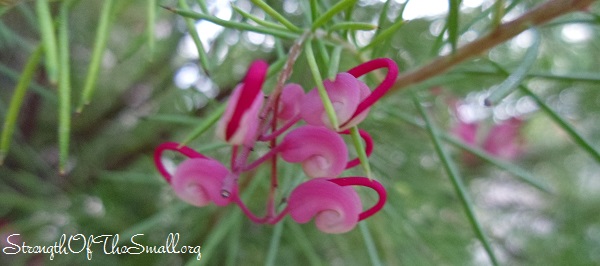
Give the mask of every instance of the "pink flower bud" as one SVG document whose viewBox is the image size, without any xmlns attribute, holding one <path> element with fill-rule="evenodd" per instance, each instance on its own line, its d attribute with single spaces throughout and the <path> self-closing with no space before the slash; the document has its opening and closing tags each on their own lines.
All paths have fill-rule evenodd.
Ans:
<svg viewBox="0 0 600 266">
<path fill-rule="evenodd" d="M 347 72 L 338 74 L 334 81 L 324 80 L 325 88 L 335 110 L 340 126 L 340 130 L 344 130 L 356 125 L 364 120 L 368 113 L 370 107 L 382 97 L 393 86 L 398 74 L 398 68 L 395 62 L 388 58 L 379 58 L 364 63 L 355 67 Z M 313 89 L 306 95 L 302 101 L 301 110 L 301 116 L 308 124 L 325 126 L 333 128 L 330 123 L 317 90 Z M 388 68 L 387 74 L 383 81 L 371 92 L 367 85 L 358 79 L 360 77 L 370 72 L 382 68 Z"/>
<path fill-rule="evenodd" d="M 302 162 L 303 169 L 307 176 L 314 178 L 319 177 L 333 177 L 337 176 L 343 172 L 346 166 L 348 158 L 348 153 L 347 148 L 341 136 L 334 132 L 324 127 L 306 125 L 295 129 L 286 135 L 283 141 L 280 145 L 279 150 L 283 159 L 288 162 L 295 163 Z"/>
<path fill-rule="evenodd" d="M 178 197 L 184 201 L 196 206 L 202 207 L 207 205 L 212 201 L 218 206 L 225 206 L 230 202 L 230 198 L 225 198 L 221 196 L 221 189 L 225 178 L 229 173 L 228 169 L 216 160 L 199 158 L 188 159 L 178 166 L 172 178 L 170 183 Z"/>
<path fill-rule="evenodd" d="M 291 194 L 288 200 L 289 213 L 293 220 L 299 223 L 307 223 L 314 217 L 317 228 L 322 231 L 328 233 L 342 233 L 350 231 L 355 227 L 359 220 L 359 215 L 362 210 L 362 205 L 359 197 L 355 190 L 349 187 L 340 186 L 324 178 L 316 178 L 299 185 Z"/>
<path fill-rule="evenodd" d="M 238 85 L 234 90 L 230 98 L 226 109 L 222 117 L 217 124 L 216 135 L 220 138 L 233 145 L 241 145 L 252 146 L 255 139 L 258 127 L 258 114 L 264 100 L 264 95 L 261 89 L 268 66 L 264 61 L 255 61 L 250 67 L 248 72 L 242 84 Z"/>
<path fill-rule="evenodd" d="M 360 102 L 367 97 L 370 91 L 366 84 L 347 73 L 339 73 L 333 81 L 327 80 L 323 82 L 328 95 L 332 103 L 339 122 L 343 124 L 350 120 L 355 112 Z M 313 89 L 302 99 L 301 112 L 302 117 L 308 124 L 327 127 L 333 129 L 323 105 L 317 90 Z M 367 112 L 364 112 L 364 115 L 356 119 L 353 125 L 348 124 L 340 130 L 346 129 L 360 122 L 366 117 Z"/>
<path fill-rule="evenodd" d="M 295 117 L 300 114 L 300 103 L 303 98 L 305 93 L 300 85 L 293 83 L 284 86 L 280 96 L 279 111 L 277 115 L 278 118 L 285 121 L 289 120 Z"/>
</svg>

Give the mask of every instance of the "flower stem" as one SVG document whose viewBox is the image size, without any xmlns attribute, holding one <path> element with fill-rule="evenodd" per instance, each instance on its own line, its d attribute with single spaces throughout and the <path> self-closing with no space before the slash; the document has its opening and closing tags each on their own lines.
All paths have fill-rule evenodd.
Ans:
<svg viewBox="0 0 600 266">
<path fill-rule="evenodd" d="M 361 136 L 357 127 L 356 126 L 349 128 L 352 141 L 352 142 L 358 155 L 358 157 L 363 168 L 366 174 L 369 179 L 372 179 L 372 173 L 368 159 L 366 151 L 363 144 L 361 140 Z"/>
<path fill-rule="evenodd" d="M 311 43 L 309 43 L 305 49 L 308 62 L 313 78 L 315 82 L 326 113 L 329 119 L 331 126 L 335 131 L 339 131 L 339 125 L 335 111 L 332 103 L 323 84 L 323 80 L 319 71 L 315 58 Z"/>
<path fill-rule="evenodd" d="M 496 46 L 510 39 L 533 26 L 539 26 L 551 20 L 564 14 L 581 10 L 595 2 L 595 0 L 575 0 L 571 1 L 555 0 L 550 0 L 532 9 L 514 20 L 508 22 L 500 25 L 487 35 L 482 37 L 459 48 L 453 54 L 442 56 L 415 70 L 407 72 L 399 76 L 391 90 L 398 90 L 420 82 L 441 74 L 445 72 L 454 66 L 466 60 L 480 55 L 491 48 Z"/>
</svg>

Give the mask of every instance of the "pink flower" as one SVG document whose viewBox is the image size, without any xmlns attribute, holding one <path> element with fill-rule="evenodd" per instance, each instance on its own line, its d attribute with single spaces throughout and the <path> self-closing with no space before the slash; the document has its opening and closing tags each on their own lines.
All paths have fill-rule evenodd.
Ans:
<svg viewBox="0 0 600 266">
<path fill-rule="evenodd" d="M 382 185 L 376 181 L 361 177 L 346 177 L 332 179 L 320 178 L 312 179 L 298 186 L 290 195 L 287 208 L 292 219 L 299 223 L 305 223 L 310 221 L 314 217 L 317 228 L 322 231 L 328 233 L 342 233 L 347 232 L 353 229 L 359 221 L 364 220 L 380 210 L 386 201 L 387 195 Z M 354 185 L 365 186 L 373 189 L 379 194 L 379 200 L 375 205 L 366 211 L 362 212 L 362 204 L 358 195 L 355 190 L 349 187 Z"/>
<path fill-rule="evenodd" d="M 229 170 L 219 162 L 211 159 L 195 158 L 197 159 L 189 159 L 180 164 L 177 168 L 171 182 L 171 186 L 179 198 L 195 206 L 201 207 L 213 202 L 218 206 L 224 206 L 230 203 L 230 198 L 221 197 L 221 189 L 226 176 L 229 174 Z"/>
<path fill-rule="evenodd" d="M 217 124 L 216 135 L 220 138 L 233 145 L 241 145 L 252 146 L 257 134 L 258 124 L 258 114 L 263 103 L 264 95 L 261 88 L 264 81 L 268 65 L 263 61 L 255 61 L 251 66 L 242 84 L 238 85 L 234 90 L 230 98 L 226 109 L 222 117 Z"/>
<path fill-rule="evenodd" d="M 347 148 L 342 138 L 336 133 L 326 128 L 308 125 L 306 125 L 295 129 L 286 135 L 279 149 L 283 160 L 293 163 L 297 163 L 301 162 L 303 169 L 307 176 L 312 178 L 321 177 L 334 177 L 340 175 L 346 167 L 348 154 Z"/>
<path fill-rule="evenodd" d="M 459 119 L 458 123 L 452 131 L 454 135 L 458 137 L 466 143 L 473 147 L 480 147 L 489 154 L 498 158 L 509 160 L 515 159 L 523 153 L 523 142 L 520 135 L 520 131 L 523 124 L 523 120 L 516 118 L 512 118 L 493 125 L 485 135 L 482 142 L 478 141 L 478 137 L 480 132 L 480 123 L 476 122 L 467 123 Z M 466 152 L 463 155 L 463 159 L 467 164 L 472 165 L 476 164 L 480 161 L 473 154 Z"/>
<path fill-rule="evenodd" d="M 218 206 L 224 206 L 228 204 L 230 199 L 225 198 L 220 195 L 225 177 L 230 174 L 229 170 L 219 162 L 195 151 L 188 147 L 172 142 L 167 142 L 158 146 L 155 151 L 154 156 L 155 164 L 161 174 L 171 186 L 178 197 L 183 200 L 193 205 L 201 207 L 213 202 Z M 162 159 L 162 155 L 166 150 L 176 151 L 189 158 L 177 166 L 173 175 L 165 168 Z"/>
<path fill-rule="evenodd" d="M 333 81 L 328 80 L 324 81 L 324 85 L 337 115 L 338 121 L 345 122 L 351 120 L 360 102 L 364 100 L 370 93 L 370 91 L 366 84 L 351 75 L 347 73 L 339 73 Z M 309 124 L 314 125 L 325 126 L 329 128 L 333 128 L 325 111 L 321 100 L 317 90 L 313 89 L 303 98 L 301 107 L 302 111 L 302 118 Z M 362 121 L 367 116 L 368 109 L 362 114 L 356 118 L 352 124 L 347 124 L 342 129 L 346 129 Z"/>
<path fill-rule="evenodd" d="M 364 120 L 368 113 L 370 106 L 380 99 L 391 87 L 395 81 L 398 73 L 397 65 L 391 59 L 385 58 L 379 58 L 364 63 L 352 69 L 345 73 L 339 73 L 333 81 L 327 80 L 323 82 L 328 95 L 333 105 L 340 124 L 340 130 L 345 130 L 358 124 Z M 323 126 L 333 129 L 325 111 L 317 90 L 313 89 L 303 98 L 301 106 L 301 117 L 309 124 Z M 365 83 L 357 79 L 366 74 L 380 68 L 387 68 L 388 72 L 383 82 L 371 92 Z"/>
<path fill-rule="evenodd" d="M 360 213 L 362 210 L 362 205 L 359 197 L 355 190 L 349 187 L 342 187 L 324 178 L 316 178 L 299 185 L 291 194 L 288 200 L 288 207 L 293 220 L 299 223 L 307 223 L 314 217 L 317 228 L 326 233 L 343 233 L 352 230 L 358 222 Z"/>
<path fill-rule="evenodd" d="M 279 113 L 278 111 L 277 117 L 283 121 L 287 121 L 292 119 L 296 117 L 300 114 L 300 103 L 304 96 L 304 92 L 301 86 L 297 84 L 293 83 L 285 85 L 280 96 Z"/>
<path fill-rule="evenodd" d="M 511 160 L 516 158 L 523 153 L 523 143 L 520 134 L 521 127 L 523 126 L 523 120 L 516 118 L 511 118 L 493 126 L 483 143 L 484 150 L 491 154 L 500 158 Z"/>
</svg>

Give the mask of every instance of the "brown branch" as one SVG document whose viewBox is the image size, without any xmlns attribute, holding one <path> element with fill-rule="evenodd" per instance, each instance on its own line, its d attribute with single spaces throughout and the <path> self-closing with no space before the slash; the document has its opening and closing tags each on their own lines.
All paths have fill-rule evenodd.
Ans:
<svg viewBox="0 0 600 266">
<path fill-rule="evenodd" d="M 454 66 L 466 60 L 479 55 L 500 44 L 514 37 L 532 26 L 539 26 L 551 20 L 560 16 L 571 12 L 584 10 L 596 0 L 550 0 L 536 7 L 514 20 L 500 25 L 489 34 L 463 46 L 455 51 L 455 53 L 440 57 L 420 68 L 400 75 L 391 90 L 397 90 L 423 81 L 445 72 Z"/>
</svg>

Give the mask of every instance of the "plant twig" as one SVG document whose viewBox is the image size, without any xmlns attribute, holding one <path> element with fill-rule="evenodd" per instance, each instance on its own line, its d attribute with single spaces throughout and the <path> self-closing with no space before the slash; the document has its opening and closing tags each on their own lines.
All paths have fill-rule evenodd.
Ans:
<svg viewBox="0 0 600 266">
<path fill-rule="evenodd" d="M 400 75 L 391 90 L 397 90 L 423 81 L 440 74 L 448 70 L 454 66 L 466 60 L 479 55 L 492 48 L 510 39 L 533 26 L 538 26 L 562 15 L 572 12 L 582 10 L 593 3 L 596 0 L 550 0 L 545 3 L 538 6 L 514 20 L 500 25 L 487 35 L 463 46 L 457 49 L 455 53 L 440 57 L 420 68 Z"/>
</svg>

